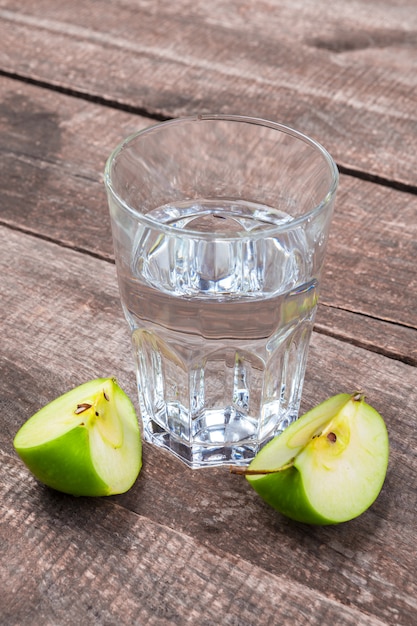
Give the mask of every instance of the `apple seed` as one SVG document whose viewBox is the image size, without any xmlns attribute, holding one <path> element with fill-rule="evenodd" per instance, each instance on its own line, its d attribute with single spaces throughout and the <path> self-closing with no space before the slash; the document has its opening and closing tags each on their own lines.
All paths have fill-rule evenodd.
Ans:
<svg viewBox="0 0 417 626">
<path fill-rule="evenodd" d="M 265 501 L 282 514 L 299 522 L 322 525 L 345 522 L 358 516 L 368 509 L 376 499 L 383 485 L 387 471 L 389 456 L 389 442 L 387 428 L 381 415 L 364 401 L 365 393 L 356 390 L 353 394 L 339 394 L 328 399 L 302 416 L 269 442 L 259 451 L 246 470 L 241 471 L 254 489 Z"/>
<path fill-rule="evenodd" d="M 43 407 L 21 426 L 13 441 L 16 452 L 39 481 L 56 490 L 77 496 L 99 496 L 123 493 L 131 487 L 138 476 L 142 463 L 142 450 L 139 426 L 134 406 L 129 398 L 113 378 L 99 378 L 88 382 L 73 389 Z"/>
<path fill-rule="evenodd" d="M 82 404 L 78 404 L 77 407 L 74 412 L 77 415 L 82 413 L 92 407 L 92 405 L 88 403 L 84 403 Z"/>
</svg>

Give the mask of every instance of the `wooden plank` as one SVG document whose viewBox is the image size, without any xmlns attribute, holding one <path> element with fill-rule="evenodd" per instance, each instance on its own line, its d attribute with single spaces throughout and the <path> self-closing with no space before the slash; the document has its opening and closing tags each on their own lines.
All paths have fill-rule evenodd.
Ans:
<svg viewBox="0 0 417 626">
<path fill-rule="evenodd" d="M 122 138 L 153 123 L 149 119 L 108 108 L 0 77 L 0 87 L 3 97 L 0 107 L 0 129 L 3 139 L 0 149 L 0 173 L 2 201 L 0 219 L 2 223 L 107 259 L 113 259 L 110 223 L 102 176 L 106 158 Z M 324 274 L 321 301 L 327 307 L 317 316 L 320 330 L 377 350 L 410 363 L 415 363 L 415 330 L 417 326 L 415 256 L 415 242 L 417 238 L 417 196 L 342 175 Z M 330 308 L 342 313 L 330 315 Z M 350 314 L 359 312 L 360 318 Z"/>
<path fill-rule="evenodd" d="M 22 229 L 107 258 L 113 257 L 110 223 L 102 176 L 108 155 L 124 137 L 153 123 L 151 119 L 127 114 L 38 88 L 0 77 L 0 129 L 3 139 L 0 149 L 0 172 L 3 197 L 0 212 L 1 221 L 15 228 Z"/>
<path fill-rule="evenodd" d="M 417 54 L 416 49 L 417 14 L 406 0 L 388 4 L 375 0 L 358 0 L 354 3 L 336 0 L 330 4 L 325 0 L 275 0 L 208 3 L 202 0 L 156 3 L 74 1 L 69 5 L 48 0 L 34 0 L 12 7 L 4 1 L 0 10 L 0 69 L 4 72 L 55 86 L 153 115 L 173 117 L 196 112 L 222 112 L 250 114 L 274 119 L 294 126 L 321 141 L 344 167 L 415 188 Z"/>
<path fill-rule="evenodd" d="M 236 556 L 217 550 L 211 550 L 184 534 L 127 511 L 110 500 L 93 500 L 69 498 L 40 488 L 25 472 L 17 461 L 0 453 L 3 471 L 0 483 L 0 537 L 2 545 L 0 618 L 3 624 L 25 626 L 91 624 L 147 624 L 151 626 L 201 624 L 208 626 L 263 625 L 280 624 L 284 626 L 307 621 L 311 624 L 336 623 L 341 626 L 382 626 L 383 622 L 354 607 L 344 606 L 328 596 L 291 581 L 285 576 L 274 575 Z"/>
<path fill-rule="evenodd" d="M 360 348 L 314 333 L 303 397 L 302 411 L 337 392 L 365 388 L 370 403 L 384 415 L 390 434 L 391 454 L 388 476 L 380 496 L 370 510 L 352 522 L 335 527 L 312 528 L 286 520 L 264 504 L 241 477 L 230 474 L 226 468 L 193 472 L 177 460 L 146 443 L 144 451 L 144 468 L 135 486 L 126 494 L 113 498 L 117 505 L 193 539 L 227 560 L 220 576 L 230 576 L 230 564 L 246 562 L 294 585 L 297 590 L 304 585 L 315 592 L 351 609 L 362 612 L 388 624 L 414 625 L 417 616 L 414 537 L 417 502 L 417 432 L 411 425 L 417 400 L 417 369 Z M 114 374 L 135 401 L 135 387 L 127 326 L 121 316 L 113 264 L 16 232 L 1 228 L 0 267 L 0 295 L 3 305 L 1 390 L 4 404 L 1 412 L 0 449 L 10 460 L 13 456 L 12 437 L 20 425 L 43 404 L 73 386 L 95 376 Z M 106 505 L 71 503 L 63 496 L 48 496 L 28 479 L 21 486 L 20 502 L 26 501 L 28 488 L 38 504 L 31 506 L 32 517 L 22 513 L 19 520 L 27 519 L 40 529 L 38 554 L 41 559 L 43 542 L 51 531 L 55 542 L 64 527 L 66 537 L 48 555 L 44 573 L 57 598 L 64 584 L 69 588 L 74 579 L 64 577 L 76 558 L 60 561 L 50 574 L 50 560 L 81 533 L 74 552 L 78 556 L 80 544 L 86 553 L 80 570 L 97 560 L 94 545 L 84 534 L 82 518 L 92 532 Z M 334 623 L 318 610 L 311 618 L 313 624 Z M 133 537 L 141 523 L 128 521 L 110 527 L 132 529 Z M 283 616 L 293 597 L 285 594 L 280 596 Z M 129 581 L 131 566 L 123 559 L 121 567 Z M 181 538 L 174 553 L 189 550 Z M 16 561 L 16 541 L 6 547 Z M 102 541 L 104 551 L 111 543 L 107 535 Z M 35 517 L 38 508 L 50 521 Z M 21 469 L 14 485 L 22 483 Z M 254 604 L 259 601 L 255 591 L 251 597 Z M 114 580 L 116 569 L 106 573 Z M 158 531 L 162 545 L 166 535 Z M 13 539 L 6 529 L 2 536 Z M 62 520 L 57 522 L 55 507 Z M 92 514 L 97 505 L 100 514 Z M 251 595 L 243 589 L 246 600 Z M 128 602 L 122 592 L 121 601 Z"/>
<path fill-rule="evenodd" d="M 318 311 L 314 327 L 315 331 L 337 338 L 341 340 L 404 362 L 414 366 L 417 366 L 417 353 L 416 332 L 415 328 L 399 327 L 393 322 L 387 322 L 361 314 L 355 313 L 323 304 L 319 304 Z"/>
<path fill-rule="evenodd" d="M 415 306 L 417 295 L 417 280 L 415 271 L 417 228 L 417 196 L 348 177 L 341 177 L 340 186 L 336 200 L 336 207 L 329 240 L 328 252 L 325 264 L 322 293 L 322 304 L 341 308 L 412 328 L 417 328 L 417 312 Z"/>
</svg>

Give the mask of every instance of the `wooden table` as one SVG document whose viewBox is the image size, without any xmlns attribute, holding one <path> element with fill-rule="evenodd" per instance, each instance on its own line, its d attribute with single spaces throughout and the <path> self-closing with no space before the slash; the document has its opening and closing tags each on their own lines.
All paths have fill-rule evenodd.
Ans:
<svg viewBox="0 0 417 626">
<path fill-rule="evenodd" d="M 28 0 L 18 3 L 0 0 L 0 233 L 1 350 L 0 511 L 0 624 L 5 625 L 154 625 L 187 624 L 202 626 L 416 624 L 417 398 L 417 10 L 415 0 L 261 0 L 84 0 Z M 143 469 L 134 487 L 124 495 L 101 499 L 73 498 L 47 489 L 34 480 L 14 453 L 12 440 L 21 424 L 47 402 L 76 385 L 99 376 L 113 375 L 136 402 L 136 394 L 129 336 L 118 298 L 109 219 L 102 174 L 107 155 L 126 135 L 164 119 L 202 112 L 238 113 L 266 117 L 298 128 L 324 144 L 339 163 L 341 179 L 302 402 L 303 412 L 332 394 L 361 388 L 386 421 L 392 446 L 388 475 L 378 500 L 363 516 L 339 526 L 311 527 L 289 521 L 264 504 L 243 478 L 223 469 L 192 471 L 171 456 L 145 443 Z"/>
</svg>

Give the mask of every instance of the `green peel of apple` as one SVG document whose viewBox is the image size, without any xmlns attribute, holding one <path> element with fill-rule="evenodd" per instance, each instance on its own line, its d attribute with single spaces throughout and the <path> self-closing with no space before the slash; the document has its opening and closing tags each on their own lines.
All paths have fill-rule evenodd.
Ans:
<svg viewBox="0 0 417 626">
<path fill-rule="evenodd" d="M 295 421 L 281 434 L 268 443 L 257 455 L 246 470 L 242 471 L 251 485 L 266 502 L 286 516 L 300 522 L 320 525 L 335 524 L 353 519 L 369 508 L 379 494 L 384 482 L 388 466 L 389 446 L 387 430 L 384 422 L 379 413 L 365 402 L 362 394 L 340 394 L 325 401 Z"/>
<path fill-rule="evenodd" d="M 135 482 L 142 465 L 142 452 L 139 426 L 134 406 L 128 397 L 113 378 L 101 378 L 86 383 L 68 392 L 47 405 L 30 418 L 15 435 L 14 444 L 16 452 L 36 478 L 48 486 L 63 492 L 79 496 L 98 496 L 118 494 L 127 491 Z"/>
</svg>

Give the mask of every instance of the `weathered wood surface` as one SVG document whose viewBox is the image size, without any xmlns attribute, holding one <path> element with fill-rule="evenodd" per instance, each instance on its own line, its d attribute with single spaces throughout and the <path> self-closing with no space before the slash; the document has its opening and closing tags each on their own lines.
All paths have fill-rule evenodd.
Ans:
<svg viewBox="0 0 417 626">
<path fill-rule="evenodd" d="M 319 139 L 345 168 L 416 188 L 415 168 L 417 109 L 417 13 L 414 1 L 344 0 L 277 0 L 251 1 L 163 0 L 156 2 L 130 0 L 107 2 L 74 0 L 70 3 L 57 3 L 53 0 L 34 0 L 17 3 L 0 0 L 0 71 L 50 85 L 155 116 L 171 117 L 204 111 L 249 114 L 271 118 L 294 126 Z"/>
<path fill-rule="evenodd" d="M 9 626 L 94 624 L 271 626 L 300 624 L 325 625 L 415 626 L 417 619 L 417 552 L 415 545 L 417 498 L 417 435 L 414 425 L 417 400 L 417 286 L 415 269 L 417 232 L 416 162 L 417 146 L 417 11 L 413 0 L 333 0 L 194 1 L 96 0 L 57 3 L 52 0 L 0 1 L 0 328 L 1 332 L 0 379 L 0 623 Z M 31 477 L 13 451 L 12 440 L 19 426 L 39 408 L 68 389 L 96 376 L 115 375 L 136 404 L 136 393 L 128 329 L 120 308 L 102 171 L 109 152 L 123 137 L 160 119 L 210 111 L 264 116 L 295 126 L 324 143 L 341 166 L 342 173 L 316 324 L 310 351 L 302 404 L 303 411 L 336 392 L 362 388 L 387 422 L 391 446 L 388 476 L 378 500 L 363 516 L 337 527 L 309 527 L 291 522 L 264 504 L 243 478 L 220 468 L 193 472 L 164 452 L 144 443 L 144 467 L 134 487 L 125 495 L 104 499 L 72 498 L 43 488 Z"/>
<path fill-rule="evenodd" d="M 328 335 L 389 357 L 416 366 L 417 362 L 417 345 L 415 328 L 400 326 L 393 322 L 388 322 L 375 318 L 326 305 L 322 301 L 319 305 L 314 328 L 318 332 Z"/>
<path fill-rule="evenodd" d="M 417 369 L 363 349 L 314 333 L 304 392 L 303 411 L 332 393 L 364 387 L 372 404 L 384 415 L 390 435 L 391 451 L 389 471 L 383 490 L 373 507 L 358 519 L 336 527 L 314 528 L 290 522 L 265 505 L 242 478 L 220 469 L 194 472 L 161 451 L 145 443 L 143 469 L 135 486 L 127 494 L 103 500 L 75 499 L 48 491 L 33 480 L 13 453 L 12 440 L 17 429 L 33 412 L 68 388 L 98 375 L 115 375 L 136 402 L 132 360 L 127 328 L 122 316 L 118 297 L 114 264 L 20 232 L 1 227 L 0 294 L 3 315 L 2 338 L 1 415 L 0 448 L 2 472 L 0 503 L 0 534 L 2 549 L 0 613 L 8 624 L 89 623 L 212 624 L 390 624 L 414 625 L 417 614 L 415 527 L 417 504 L 417 434 L 413 424 L 417 395 Z M 34 610 L 39 621 L 30 621 Z"/>
<path fill-rule="evenodd" d="M 3 98 L 0 104 L 0 129 L 2 136 L 0 171 L 2 183 L 1 223 L 107 259 L 113 258 L 110 224 L 102 176 L 106 158 L 122 138 L 153 123 L 150 119 L 119 111 L 36 87 L 18 83 L 0 76 L 0 88 Z M 416 307 L 417 281 L 415 269 L 417 230 L 417 196 L 347 176 L 342 175 L 324 273 L 321 303 L 316 325 L 323 331 L 410 363 L 417 363 L 416 345 L 417 313 Z"/>
<path fill-rule="evenodd" d="M 113 501 L 72 499 L 41 489 L 13 459 L 0 453 L 0 457 L 5 478 L 0 484 L 0 535 L 2 549 L 0 617 L 6 626 L 31 626 L 89 624 L 170 626 L 176 624 L 215 626 L 289 625 L 304 623 L 337 624 L 341 626 L 381 626 L 385 623 L 354 606 L 342 606 L 328 593 L 324 594 L 290 580 L 287 575 L 275 575 L 237 556 L 204 546 L 190 536 L 125 510 Z M 311 622 L 311 616 L 319 613 L 321 621 Z"/>
</svg>

